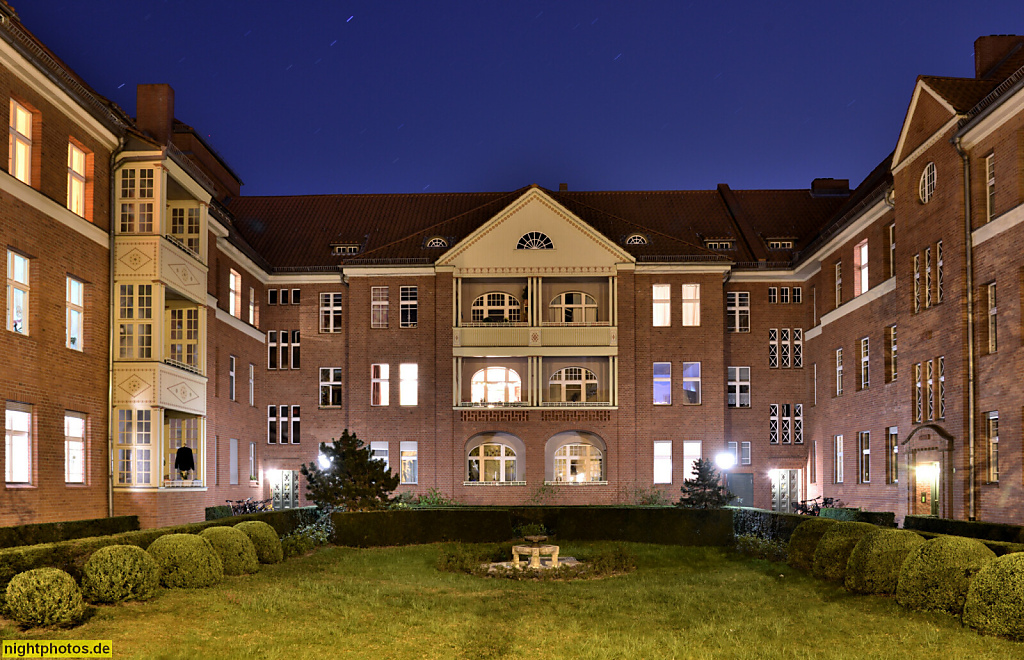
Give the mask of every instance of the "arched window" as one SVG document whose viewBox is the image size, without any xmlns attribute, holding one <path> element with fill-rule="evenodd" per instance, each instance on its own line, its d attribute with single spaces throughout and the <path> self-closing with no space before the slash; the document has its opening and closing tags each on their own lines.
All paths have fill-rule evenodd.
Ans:
<svg viewBox="0 0 1024 660">
<path fill-rule="evenodd" d="M 549 380 L 549 393 L 548 400 L 554 402 L 584 402 L 597 400 L 598 392 L 598 383 L 596 375 L 588 369 L 580 367 L 566 367 L 554 373 Z"/>
<path fill-rule="evenodd" d="M 508 445 L 493 443 L 486 443 L 478 446 L 469 451 L 467 459 L 467 481 L 472 482 L 506 482 L 517 481 L 517 457 L 515 449 Z"/>
<path fill-rule="evenodd" d="M 512 403 L 521 401 L 521 379 L 517 372 L 512 369 L 494 366 L 481 369 L 474 374 L 471 381 L 471 395 L 473 403 Z"/>
<path fill-rule="evenodd" d="M 625 243 L 627 245 L 647 245 L 648 241 L 647 237 L 641 234 L 631 234 L 626 238 Z"/>
<path fill-rule="evenodd" d="M 553 243 L 546 235 L 540 232 L 528 232 L 520 238 L 517 245 L 517 249 L 521 249 L 525 250 L 532 249 L 553 249 Z"/>
<path fill-rule="evenodd" d="M 554 481 L 569 482 L 589 482 L 604 481 L 603 460 L 603 452 L 596 445 L 577 443 L 563 445 L 554 452 Z"/>
<path fill-rule="evenodd" d="M 551 302 L 549 306 L 551 322 L 578 323 L 597 322 L 597 304 L 594 298 L 587 294 L 579 292 L 570 292 L 557 295 Z"/>
<path fill-rule="evenodd" d="M 521 308 L 519 300 L 510 294 L 502 292 L 489 292 L 478 297 L 473 303 L 471 309 L 471 320 L 479 322 L 489 319 L 502 321 L 519 322 Z"/>
<path fill-rule="evenodd" d="M 919 196 L 922 203 L 928 203 L 934 194 L 936 186 L 936 168 L 934 162 L 928 162 L 922 172 L 919 182 Z"/>
<path fill-rule="evenodd" d="M 447 240 L 441 237 L 433 237 L 428 239 L 425 245 L 426 248 L 447 248 L 448 244 Z"/>
</svg>

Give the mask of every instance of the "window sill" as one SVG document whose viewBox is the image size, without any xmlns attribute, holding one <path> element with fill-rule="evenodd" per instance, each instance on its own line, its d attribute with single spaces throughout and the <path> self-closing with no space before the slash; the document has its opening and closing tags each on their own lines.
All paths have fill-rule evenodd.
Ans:
<svg viewBox="0 0 1024 660">
<path fill-rule="evenodd" d="M 89 484 L 81 482 L 65 482 L 65 487 L 75 489 L 88 488 Z"/>
<path fill-rule="evenodd" d="M 171 480 L 165 479 L 163 482 L 163 488 L 173 489 L 188 488 L 202 488 L 203 484 L 202 480 Z"/>
<path fill-rule="evenodd" d="M 329 406 L 320 405 L 317 409 L 324 410 L 338 410 L 343 408 L 343 406 L 337 405 L 338 406 L 333 405 Z M 375 406 L 378 407 L 384 407 L 382 406 Z"/>
<path fill-rule="evenodd" d="M 588 481 L 584 482 L 564 481 L 552 481 L 544 480 L 544 486 L 568 486 L 572 487 L 585 486 L 605 486 L 609 485 L 609 481 Z"/>
<path fill-rule="evenodd" d="M 254 480 L 250 480 L 249 485 L 252 488 L 257 488 L 261 487 L 259 482 Z"/>
<path fill-rule="evenodd" d="M 30 483 L 5 483 L 5 488 L 11 490 L 35 489 L 39 487 L 34 484 Z"/>
<path fill-rule="evenodd" d="M 482 486 L 525 486 L 527 485 L 525 481 L 506 481 L 502 482 L 490 481 L 464 481 L 462 485 L 475 487 Z"/>
</svg>

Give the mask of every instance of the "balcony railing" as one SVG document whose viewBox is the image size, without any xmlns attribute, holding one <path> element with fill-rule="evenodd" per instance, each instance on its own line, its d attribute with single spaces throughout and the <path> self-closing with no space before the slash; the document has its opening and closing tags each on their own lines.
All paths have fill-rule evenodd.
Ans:
<svg viewBox="0 0 1024 660">
<path fill-rule="evenodd" d="M 484 409 L 492 408 L 496 409 L 511 408 L 533 407 L 556 408 L 593 408 L 612 407 L 612 403 L 608 401 L 564 402 L 543 401 L 536 404 L 532 404 L 526 401 L 520 401 L 518 402 L 460 402 L 456 407 L 461 408 Z"/>
<path fill-rule="evenodd" d="M 173 235 L 166 234 L 162 235 L 172 244 L 182 251 L 198 260 L 201 260 L 200 256 L 198 253 L 187 246 L 179 239 Z"/>
<path fill-rule="evenodd" d="M 164 358 L 164 363 L 177 368 L 201 375 L 201 369 L 197 366 L 193 365 L 170 358 Z"/>
</svg>

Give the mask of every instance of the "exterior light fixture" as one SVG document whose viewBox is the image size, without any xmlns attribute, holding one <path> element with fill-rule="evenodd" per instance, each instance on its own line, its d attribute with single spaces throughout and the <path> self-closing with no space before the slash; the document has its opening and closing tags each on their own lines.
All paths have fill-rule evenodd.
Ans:
<svg viewBox="0 0 1024 660">
<path fill-rule="evenodd" d="M 715 456 L 715 462 L 720 469 L 725 470 L 732 468 L 736 463 L 736 459 L 733 453 L 729 452 L 721 452 Z"/>
</svg>

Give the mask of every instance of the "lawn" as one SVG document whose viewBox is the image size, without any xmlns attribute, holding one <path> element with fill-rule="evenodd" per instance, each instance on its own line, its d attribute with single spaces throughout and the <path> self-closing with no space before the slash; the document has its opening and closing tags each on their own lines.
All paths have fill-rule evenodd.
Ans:
<svg viewBox="0 0 1024 660">
<path fill-rule="evenodd" d="M 519 658 L 745 658 L 1024 658 L 1024 645 L 976 634 L 947 615 L 906 612 L 890 599 L 853 595 L 780 564 L 750 560 L 713 548 L 694 548 L 630 544 L 639 559 L 637 572 L 600 580 L 565 582 L 515 582 L 439 572 L 434 568 L 440 545 L 374 549 L 325 548 L 312 555 L 262 569 L 258 575 L 230 578 L 216 587 L 199 590 L 161 590 L 152 601 L 96 608 L 90 620 L 76 629 L 19 631 L 10 621 L 0 619 L 0 639 L 113 639 L 114 658 Z M 562 545 L 562 555 L 585 552 L 584 543 Z"/>
</svg>

